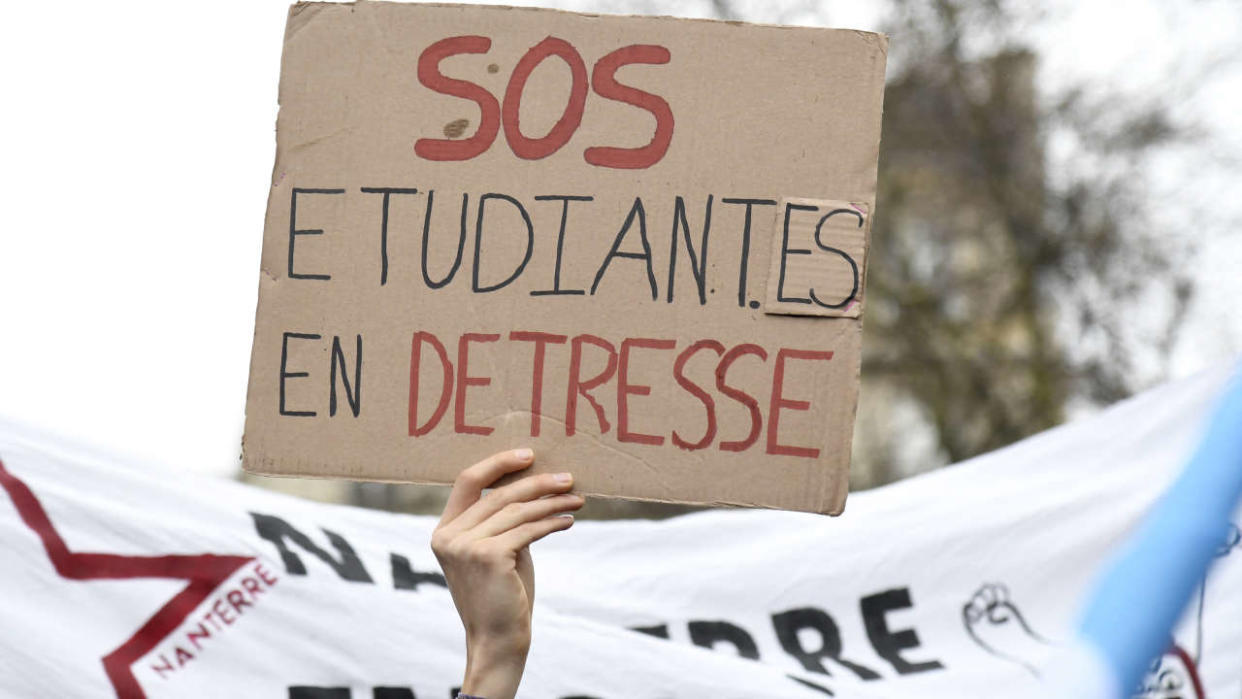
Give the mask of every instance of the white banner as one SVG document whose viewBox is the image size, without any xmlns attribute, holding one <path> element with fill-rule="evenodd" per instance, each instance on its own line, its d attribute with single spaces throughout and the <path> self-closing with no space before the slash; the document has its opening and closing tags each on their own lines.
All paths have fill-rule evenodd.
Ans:
<svg viewBox="0 0 1242 699">
<path fill-rule="evenodd" d="M 1077 607 L 1096 570 L 1181 466 L 1225 370 L 1150 392 L 1104 413 L 972 461 L 852 497 L 842 518 L 762 511 L 713 511 L 662 522 L 585 522 L 534 547 L 539 584 L 534 648 L 520 695 L 531 699 L 699 697 L 994 697 L 1032 687 L 1050 651 L 1069 637 Z M 232 483 L 131 466 L 29 431 L 0 425 L 0 537 L 0 695 L 7 697 L 262 697 L 297 699 L 430 699 L 450 697 L 464 665 L 462 632 L 427 542 L 435 520 L 311 503 Z M 1238 697 L 1242 692 L 1242 623 L 1242 553 L 1223 556 L 1139 696 L 1150 698 Z"/>
<path fill-rule="evenodd" d="M 4 543 L 0 589 L 0 697 L 27 699 L 89 698 L 450 699 L 464 670 L 464 635 L 428 544 L 434 520 L 311 503 L 231 482 L 187 477 L 167 471 L 137 470 L 45 440 L 10 434 L 0 437 L 0 535 Z M 823 697 L 823 693 L 793 678 L 813 676 L 656 640 L 614 626 L 565 617 L 543 607 L 535 615 L 535 643 L 520 696 L 553 699 L 618 699 L 626 697 L 709 696 L 742 699 L 762 696 Z"/>
<path fill-rule="evenodd" d="M 550 539 L 541 552 L 544 601 L 559 612 L 647 630 L 683 643 L 698 643 L 786 668 L 831 673 L 831 685 L 840 697 L 865 688 L 886 697 L 994 697 L 1034 688 L 1047 656 L 1070 640 L 1084 596 L 1115 548 L 1183 466 L 1201 432 L 1202 422 L 1231 371 L 1224 369 L 1149 392 L 1096 416 L 1050 431 L 983 457 L 851 497 L 844 515 L 836 520 L 765 511 L 701 513 L 664 522 L 580 523 L 563 536 Z M 1157 665 L 1136 696 L 1150 699 L 1242 697 L 1242 560 L 1236 516 L 1229 541 Z"/>
</svg>

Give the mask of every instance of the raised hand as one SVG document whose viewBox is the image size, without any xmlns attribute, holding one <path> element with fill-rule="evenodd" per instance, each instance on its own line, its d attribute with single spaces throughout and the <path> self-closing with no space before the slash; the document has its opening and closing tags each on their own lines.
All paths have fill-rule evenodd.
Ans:
<svg viewBox="0 0 1242 699">
<path fill-rule="evenodd" d="M 483 495 L 483 491 L 504 475 L 526 468 L 533 462 L 533 453 L 528 448 L 497 453 L 461 472 L 456 480 L 442 516 L 432 538 L 432 548 L 441 565 L 466 632 L 468 662 L 461 693 L 493 699 L 512 699 L 517 691 L 531 642 L 531 619 L 534 594 L 534 572 L 528 545 L 552 533 L 569 528 L 574 520 L 565 513 L 579 509 L 584 503 L 583 497 L 569 493 L 573 480 L 569 473 L 531 475 Z"/>
</svg>

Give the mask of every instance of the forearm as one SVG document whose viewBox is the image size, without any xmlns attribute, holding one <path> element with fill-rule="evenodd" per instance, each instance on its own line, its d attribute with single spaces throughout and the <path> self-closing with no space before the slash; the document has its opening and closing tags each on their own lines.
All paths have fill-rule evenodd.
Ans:
<svg viewBox="0 0 1242 699">
<path fill-rule="evenodd" d="M 485 643 L 467 643 L 467 665 L 461 691 L 462 694 L 488 699 L 513 699 L 522 678 L 527 654 L 527 647 L 513 647 L 501 648 L 491 647 Z"/>
</svg>

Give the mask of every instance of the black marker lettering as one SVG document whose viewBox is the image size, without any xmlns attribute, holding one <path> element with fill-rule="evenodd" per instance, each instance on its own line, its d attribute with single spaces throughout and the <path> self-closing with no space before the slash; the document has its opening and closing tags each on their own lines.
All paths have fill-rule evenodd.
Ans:
<svg viewBox="0 0 1242 699">
<path fill-rule="evenodd" d="M 279 517 L 255 512 L 251 512 L 257 535 L 275 546 L 288 574 L 302 576 L 307 575 L 307 569 L 298 555 L 288 546 L 287 539 L 334 570 L 343 580 L 364 583 L 374 583 L 355 551 L 345 538 L 327 529 L 321 529 L 338 554 L 336 558 L 313 542 L 308 536 Z"/>
<path fill-rule="evenodd" d="M 743 204 L 746 208 L 742 238 L 741 257 L 739 268 L 738 299 L 738 306 L 744 308 L 747 304 L 747 282 L 750 240 L 752 221 L 752 207 L 762 205 L 777 205 L 776 200 L 759 199 L 725 198 L 720 201 L 725 204 Z"/>
<path fill-rule="evenodd" d="M 346 399 L 355 418 L 359 416 L 360 410 L 362 363 L 362 340 L 361 335 L 356 335 L 356 358 L 354 372 L 354 379 L 351 385 L 347 371 L 345 355 L 341 345 L 339 336 L 333 336 L 330 360 L 330 389 L 329 416 L 335 416 L 337 409 L 337 368 L 339 363 Z"/>
<path fill-rule="evenodd" d="M 670 638 L 668 624 L 659 624 L 659 625 L 636 627 L 631 627 L 630 630 L 666 640 Z"/>
<path fill-rule="evenodd" d="M 549 290 L 534 290 L 529 293 L 533 296 L 556 295 L 582 295 L 586 292 L 581 289 L 564 289 L 560 288 L 563 252 L 563 245 L 566 232 L 569 205 L 569 201 L 581 201 L 586 202 L 593 201 L 595 197 L 589 196 L 555 195 L 542 195 L 534 197 L 536 201 L 562 201 L 562 210 L 557 241 L 554 272 L 553 288 Z"/>
<path fill-rule="evenodd" d="M 380 237 L 381 271 L 380 286 L 386 285 L 388 271 L 388 253 L 387 248 L 390 200 L 391 194 L 418 194 L 418 189 L 408 188 L 366 187 L 360 187 L 361 191 L 365 193 L 382 193 L 381 239 Z"/>
<path fill-rule="evenodd" d="M 691 641 L 696 645 L 711 649 L 719 642 L 723 642 L 733 645 L 740 657 L 755 660 L 760 658 L 757 646 L 752 636 L 741 627 L 725 621 L 692 621 L 688 624 Z"/>
<path fill-rule="evenodd" d="M 818 207 L 790 203 L 786 202 L 783 220 L 782 241 L 777 294 L 777 302 L 786 302 L 810 304 L 812 300 L 808 298 L 784 296 L 784 284 L 786 276 L 786 263 L 789 255 L 811 255 L 811 249 L 792 249 L 788 248 L 789 240 L 789 227 L 792 210 L 816 211 Z"/>
<path fill-rule="evenodd" d="M 299 194 L 343 194 L 345 189 L 337 189 L 293 188 L 291 192 L 288 257 L 288 278 L 300 279 L 329 280 L 330 274 L 303 274 L 294 272 L 294 256 L 295 240 L 298 235 L 321 235 L 325 232 L 321 229 L 296 229 L 296 216 L 297 198 Z"/>
<path fill-rule="evenodd" d="M 282 343 L 279 382 L 279 414 L 285 416 L 301 416 L 312 417 L 317 415 L 316 411 L 291 411 L 286 409 L 286 379 L 293 378 L 308 377 L 310 372 L 287 372 L 288 352 L 288 344 L 290 339 L 320 340 L 322 335 L 314 334 L 284 332 L 282 336 Z"/>
<path fill-rule="evenodd" d="M 905 629 L 898 631 L 890 630 L 886 616 L 889 612 L 913 607 L 908 588 L 903 587 L 885 591 L 865 597 L 859 602 L 867 635 L 877 654 L 890 663 L 899 674 L 911 674 L 933 670 L 942 669 L 943 665 L 938 661 L 910 662 L 900 656 L 902 651 L 920 647 L 920 641 L 914 629 Z"/>
<path fill-rule="evenodd" d="M 687 220 L 684 199 L 680 196 L 675 196 L 675 203 L 672 230 L 667 291 L 667 302 L 672 303 L 674 296 L 675 271 L 679 236 L 678 231 L 680 226 L 690 261 L 691 270 L 697 286 L 700 305 L 706 305 L 706 274 L 708 247 L 713 196 L 709 194 L 706 200 L 703 227 L 699 249 L 697 255 L 690 237 L 690 228 Z"/>
<path fill-rule="evenodd" d="M 305 686 L 290 686 L 288 689 L 288 699 L 351 699 L 351 690 L 347 687 L 327 687 Z"/>
<path fill-rule="evenodd" d="M 878 674 L 866 667 L 842 658 L 842 643 L 838 626 L 828 614 L 820 609 L 807 607 L 772 615 L 774 628 L 783 649 L 797 660 L 807 671 L 831 675 L 823 663 L 823 659 L 830 659 L 853 671 L 860 679 L 875 680 L 881 678 Z M 803 646 L 798 631 L 806 629 L 816 632 L 821 640 L 819 648 L 812 650 Z"/>
<path fill-rule="evenodd" d="M 447 588 L 447 581 L 441 573 L 414 571 L 407 557 L 392 552 L 390 556 L 391 570 L 395 589 L 402 590 L 416 590 L 420 584 L 429 584 Z"/>
<path fill-rule="evenodd" d="M 843 308 L 850 304 L 856 297 L 859 290 L 860 277 L 857 263 L 848 254 L 841 250 L 827 245 L 821 240 L 821 233 L 824 223 L 834 215 L 843 214 L 853 215 L 858 218 L 858 228 L 862 227 L 864 223 L 862 213 L 849 209 L 835 209 L 821 218 L 816 227 L 814 238 L 816 245 L 822 250 L 839 255 L 849 264 L 852 270 L 853 282 L 851 291 L 842 301 L 833 304 L 825 303 L 817 297 L 813 288 L 809 289 L 809 294 L 812 301 L 821 307 L 837 309 Z"/>
<path fill-rule="evenodd" d="M 600 267 L 595 278 L 590 291 L 591 295 L 595 295 L 599 285 L 612 260 L 617 257 L 644 260 L 651 293 L 651 297 L 654 302 L 658 297 L 658 291 L 653 268 L 651 250 L 646 231 L 645 212 L 642 202 L 641 197 L 636 197 L 624 223 L 618 233 L 610 250 Z M 620 252 L 619 249 L 627 233 L 633 225 L 636 218 L 638 222 L 638 227 L 643 253 Z"/>
<path fill-rule="evenodd" d="M 531 219 L 525 208 L 514 198 L 507 195 L 495 193 L 487 193 L 480 198 L 477 209 L 476 226 L 472 288 L 475 293 L 489 293 L 505 287 L 519 277 L 532 257 L 534 240 L 534 231 Z M 498 283 L 487 286 L 480 286 L 480 264 L 482 245 L 482 236 L 485 211 L 487 200 L 496 199 L 509 202 L 515 207 L 520 214 L 525 224 L 527 237 L 525 252 L 521 262 L 509 277 Z"/>
<path fill-rule="evenodd" d="M 443 278 L 438 282 L 431 279 L 428 269 L 428 256 L 430 229 L 434 199 L 434 190 L 430 190 L 428 196 L 422 237 L 421 258 L 422 273 L 424 281 L 429 288 L 434 289 L 442 288 L 450 282 L 461 264 L 466 238 L 467 224 L 468 194 L 463 194 L 462 199 L 460 219 L 460 232 L 457 249 L 453 264 Z"/>
</svg>

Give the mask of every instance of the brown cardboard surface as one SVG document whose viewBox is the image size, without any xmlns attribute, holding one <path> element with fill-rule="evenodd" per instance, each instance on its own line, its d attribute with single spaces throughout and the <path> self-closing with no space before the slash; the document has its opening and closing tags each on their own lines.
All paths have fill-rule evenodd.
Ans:
<svg viewBox="0 0 1242 699">
<path fill-rule="evenodd" d="M 489 7 L 362 2 L 354 4 L 300 4 L 290 9 L 282 63 L 276 159 L 267 213 L 243 452 L 246 469 L 265 474 L 447 483 L 465 466 L 504 447 L 533 446 L 539 471 L 572 470 L 583 493 L 666 501 L 761 506 L 839 514 L 844 503 L 859 376 L 863 272 L 875 192 L 886 39 L 866 32 Z M 840 303 L 853 276 L 841 256 L 850 255 L 860 277 L 856 298 L 836 310 L 779 300 L 770 278 L 784 256 L 787 298 L 815 289 L 821 302 Z M 792 203 L 817 209 L 792 209 L 789 241 L 782 253 L 784 211 Z M 815 240 L 818 219 L 842 207 L 862 213 L 829 215 Z"/>
</svg>

